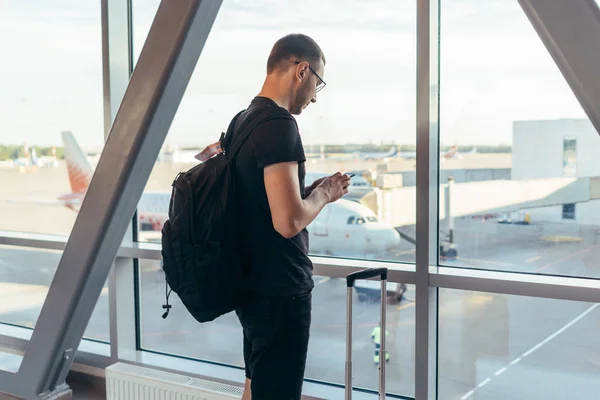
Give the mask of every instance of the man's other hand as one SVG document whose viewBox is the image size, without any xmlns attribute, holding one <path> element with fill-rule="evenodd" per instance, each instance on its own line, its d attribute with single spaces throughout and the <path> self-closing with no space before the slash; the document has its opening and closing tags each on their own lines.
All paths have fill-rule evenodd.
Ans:
<svg viewBox="0 0 600 400">
<path fill-rule="evenodd" d="M 333 175 L 325 178 L 318 186 L 319 189 L 324 191 L 328 197 L 329 203 L 334 202 L 341 198 L 343 196 L 348 193 L 348 187 L 350 184 L 350 176 L 338 172 Z"/>
</svg>

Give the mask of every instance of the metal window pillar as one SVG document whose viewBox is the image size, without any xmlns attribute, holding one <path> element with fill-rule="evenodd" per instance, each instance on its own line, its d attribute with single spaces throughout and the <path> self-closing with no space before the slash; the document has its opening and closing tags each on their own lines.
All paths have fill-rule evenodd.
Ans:
<svg viewBox="0 0 600 400">
<path fill-rule="evenodd" d="M 417 7 L 417 147 L 416 170 L 416 289 L 415 396 L 416 400 L 437 400 L 437 325 L 438 289 L 430 286 L 430 266 L 438 263 L 438 232 L 439 150 L 439 33 L 439 0 L 417 0 Z"/>
<path fill-rule="evenodd" d="M 161 3 L 110 133 L 55 275 L 19 371 L 15 374 L 0 371 L 0 389 L 11 395 L 28 399 L 57 398 L 65 389 L 64 381 L 73 361 L 73 355 L 78 346 L 114 260 L 124 235 L 210 31 L 222 2 L 221 0 L 180 0 Z"/>
<path fill-rule="evenodd" d="M 104 118 L 104 141 L 107 139 L 128 85 L 133 69 L 133 53 L 132 0 L 102 0 L 102 43 Z M 132 259 L 117 257 L 111 269 L 108 280 L 109 286 L 109 320 L 111 355 L 111 361 L 116 362 L 119 358 L 136 350 L 135 282 L 133 263 Z M 133 227 L 130 223 L 124 236 L 123 245 L 128 246 L 133 244 Z"/>
<path fill-rule="evenodd" d="M 595 128 L 600 134 L 600 80 L 597 75 L 600 68 L 600 10 L 595 0 L 579 0 L 575 1 L 555 0 L 518 0 L 524 11 L 579 101 Z"/>
</svg>

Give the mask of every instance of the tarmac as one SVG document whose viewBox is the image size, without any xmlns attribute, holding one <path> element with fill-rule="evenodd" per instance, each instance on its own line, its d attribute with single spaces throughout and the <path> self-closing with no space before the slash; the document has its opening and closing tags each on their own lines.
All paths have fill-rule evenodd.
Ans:
<svg viewBox="0 0 600 400">
<path fill-rule="evenodd" d="M 444 289 L 439 289 L 438 398 L 454 400 L 480 399 L 491 400 L 593 399 L 600 388 L 600 340 L 596 333 L 600 327 L 600 312 L 596 304 Z M 600 278 L 600 228 L 593 226 L 535 222 L 530 226 L 497 224 L 493 219 L 456 218 L 454 235 L 458 253 L 457 259 L 440 261 L 444 265 L 492 270 Z M 164 276 L 157 261 L 140 260 L 141 347 L 145 349 L 241 367 L 243 363 L 241 329 L 235 315 L 229 314 L 207 324 L 199 324 L 189 315 L 176 297 L 172 296 L 173 308 L 167 320 L 161 318 L 164 295 Z M 76 217 L 75 213 L 51 202 L 33 205 L 36 200 L 54 198 L 69 190 L 64 169 L 59 167 L 27 173 L 0 170 L 0 176 L 7 185 L 0 195 L 0 229 L 69 234 Z M 60 252 L 0 246 L 0 322 L 30 327 L 34 327 L 61 256 Z M 346 288 L 343 280 L 315 276 L 311 338 L 305 378 L 340 385 L 344 382 L 346 302 Z M 415 317 L 414 287 L 410 285 L 402 302 L 389 301 L 387 318 L 389 360 L 387 367 L 387 390 L 391 393 L 414 397 Z M 379 304 L 377 299 L 361 302 L 355 296 L 353 353 L 354 359 L 354 386 L 376 390 L 378 367 L 373 361 L 374 346 L 369 335 L 379 320 Z M 104 289 L 84 336 L 101 341 L 109 340 L 108 313 L 108 290 Z M 402 262 L 414 262 L 414 245 L 402 240 L 400 247 L 380 258 Z M 162 187 L 175 169 L 154 172 L 147 186 L 152 190 Z M 414 227 L 401 227 L 408 234 L 414 234 Z M 31 199 L 29 203 L 15 200 Z"/>
</svg>

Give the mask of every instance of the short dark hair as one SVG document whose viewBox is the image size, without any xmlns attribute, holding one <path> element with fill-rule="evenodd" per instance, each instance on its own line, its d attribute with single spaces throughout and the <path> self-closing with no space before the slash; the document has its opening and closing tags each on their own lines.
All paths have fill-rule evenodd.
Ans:
<svg viewBox="0 0 600 400">
<path fill-rule="evenodd" d="M 316 65 L 320 59 L 325 66 L 326 61 L 325 57 L 320 47 L 313 39 L 306 35 L 302 34 L 289 34 L 280 39 L 274 44 L 267 63 L 267 73 L 272 73 L 276 68 L 281 67 L 288 62 L 295 58 L 301 61 L 307 61 L 311 64 Z"/>
</svg>

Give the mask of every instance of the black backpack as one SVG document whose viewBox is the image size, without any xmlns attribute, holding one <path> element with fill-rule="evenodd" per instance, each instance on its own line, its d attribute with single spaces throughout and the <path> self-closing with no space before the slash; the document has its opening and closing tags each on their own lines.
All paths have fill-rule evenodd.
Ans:
<svg viewBox="0 0 600 400">
<path fill-rule="evenodd" d="M 243 111 L 236 115 L 229 125 L 226 137 L 223 133 L 220 140 L 225 151 L 177 175 L 172 185 L 172 191 L 167 220 L 162 229 L 162 246 L 163 268 L 167 285 L 172 289 L 166 293 L 167 302 L 163 307 L 164 311 L 163 318 L 167 317 L 171 307 L 168 301 L 171 291 L 177 293 L 183 304 L 195 319 L 200 322 L 206 322 L 232 311 L 238 306 L 240 297 L 243 292 L 244 270 L 242 265 L 237 238 L 239 230 L 236 225 L 239 221 L 237 212 L 234 170 L 235 156 L 256 126 L 266 119 L 258 112 L 249 112 L 241 118 Z M 239 129 L 235 129 L 237 120 L 240 119 Z M 225 150 L 224 139 L 230 144 Z"/>
</svg>

